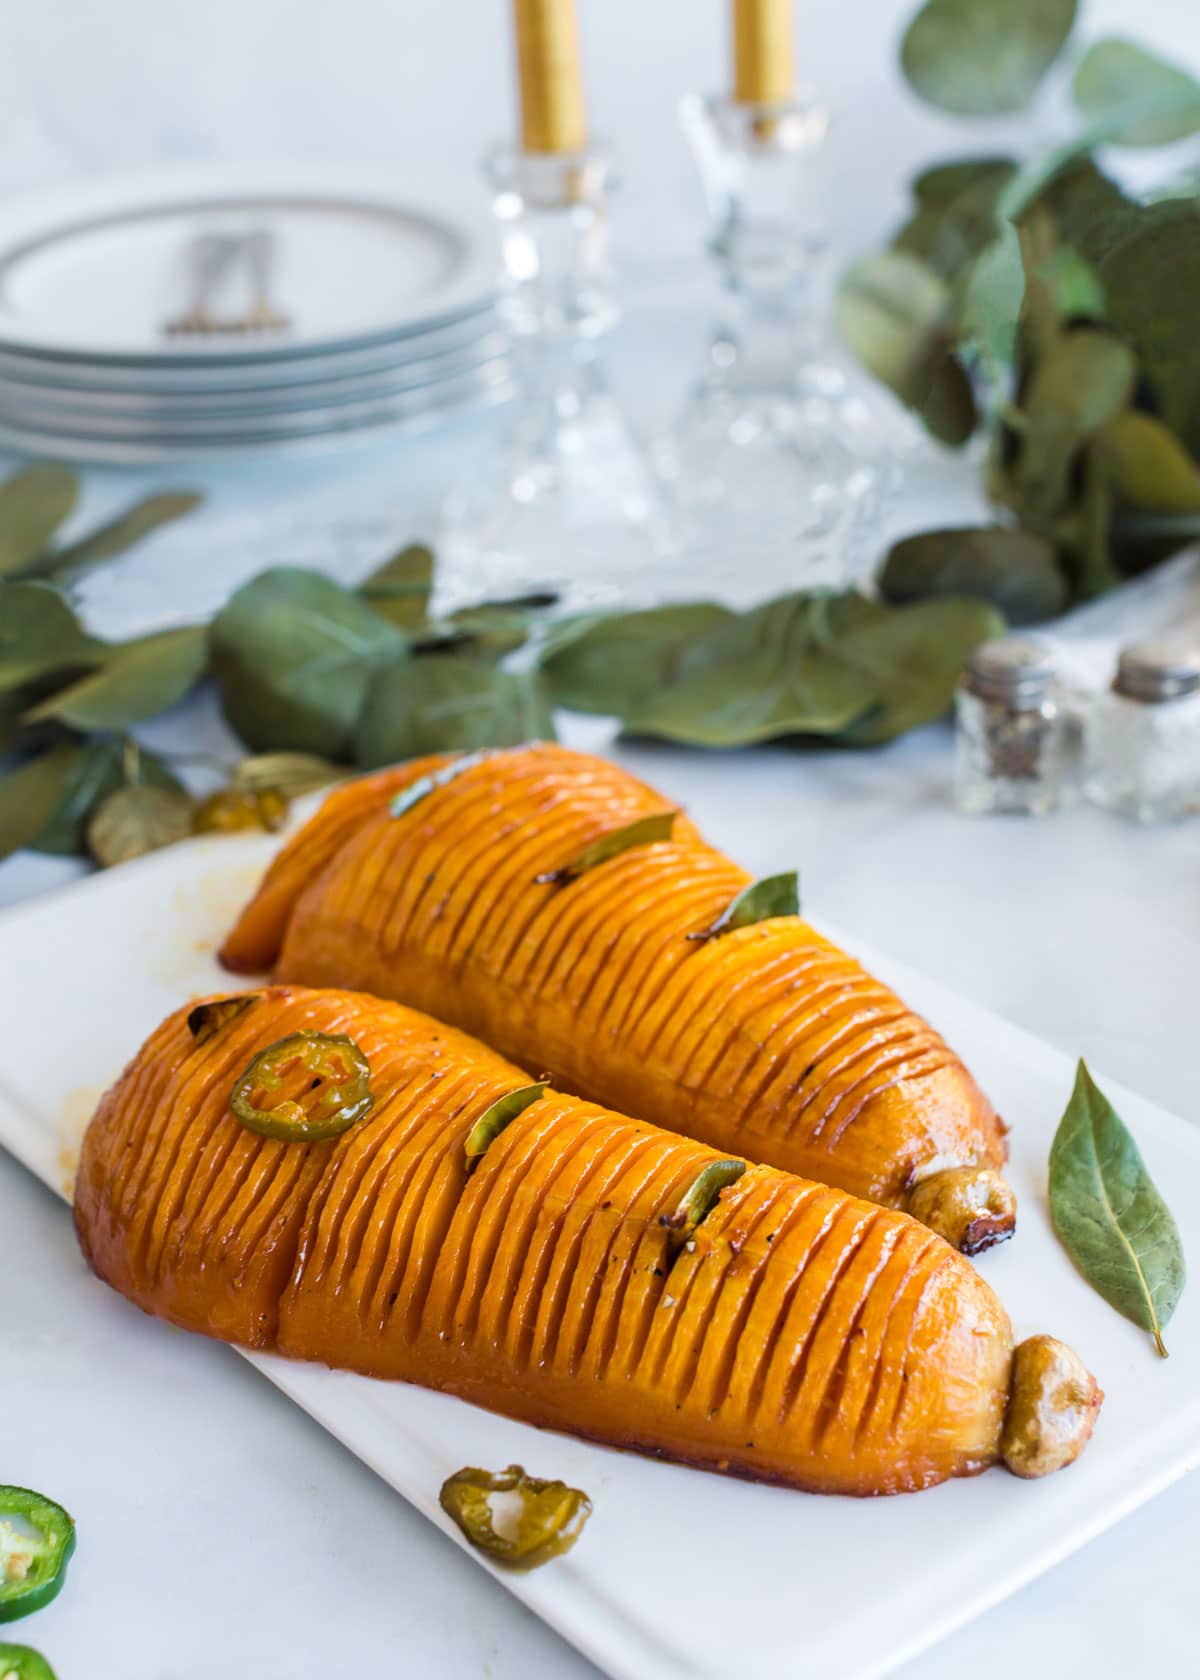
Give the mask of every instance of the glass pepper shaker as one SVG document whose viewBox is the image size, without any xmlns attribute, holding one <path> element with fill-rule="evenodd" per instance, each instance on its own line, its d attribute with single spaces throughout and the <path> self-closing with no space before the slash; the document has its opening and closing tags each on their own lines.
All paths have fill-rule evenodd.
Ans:
<svg viewBox="0 0 1200 1680">
<path fill-rule="evenodd" d="M 1121 652 L 1111 689 L 1098 698 L 1086 722 L 1084 745 L 1084 787 L 1087 797 L 1099 806 L 1142 822 L 1169 821 L 1200 809 L 1200 646 L 1182 646 L 1177 639 L 1165 638 L 1132 645 Z"/>
<path fill-rule="evenodd" d="M 987 641 L 974 650 L 961 678 L 956 697 L 955 804 L 960 811 L 971 815 L 997 812 L 1042 815 L 1058 805 L 1066 758 L 1066 726 L 1055 691 L 1055 667 L 1050 651 L 1035 641 L 1007 637 Z"/>
</svg>

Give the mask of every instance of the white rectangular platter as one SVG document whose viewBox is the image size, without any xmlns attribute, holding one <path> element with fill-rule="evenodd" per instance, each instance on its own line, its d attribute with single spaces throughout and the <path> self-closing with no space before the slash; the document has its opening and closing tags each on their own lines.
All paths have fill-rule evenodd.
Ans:
<svg viewBox="0 0 1200 1680">
<path fill-rule="evenodd" d="M 1200 1462 L 1200 1290 L 1185 1298 L 1169 1331 L 1170 1360 L 1157 1359 L 1149 1339 L 1091 1294 L 1055 1241 L 1045 1207 L 1045 1168 L 1051 1137 L 1073 1082 L 1073 1060 L 846 935 L 833 933 L 939 1027 L 966 1059 L 1013 1128 L 1012 1180 L 1022 1205 L 1017 1239 L 979 1262 L 1013 1316 L 1017 1336 L 1050 1330 L 1076 1347 L 1108 1392 L 1096 1437 L 1079 1465 L 1043 1482 L 1023 1483 L 1000 1471 L 918 1495 L 867 1501 L 810 1497 L 676 1468 L 519 1425 L 443 1396 L 271 1358 L 253 1357 L 258 1368 L 435 1523 L 450 1529 L 436 1502 L 443 1477 L 466 1462 L 496 1467 L 515 1461 L 588 1490 L 596 1510 L 572 1555 L 530 1576 L 500 1576 L 506 1586 L 617 1680 L 872 1680 L 1010 1593 Z M 161 1017 L 191 994 L 228 983 L 214 961 L 214 947 L 270 857 L 273 841 L 241 838 L 192 842 L 20 907 L 0 919 L 0 1142 L 52 1187 L 67 1194 L 72 1159 L 94 1100 Z M 1184 1123 L 1105 1079 L 1093 1069 L 1133 1131 L 1189 1242 L 1200 1227 L 1200 1136 Z"/>
</svg>

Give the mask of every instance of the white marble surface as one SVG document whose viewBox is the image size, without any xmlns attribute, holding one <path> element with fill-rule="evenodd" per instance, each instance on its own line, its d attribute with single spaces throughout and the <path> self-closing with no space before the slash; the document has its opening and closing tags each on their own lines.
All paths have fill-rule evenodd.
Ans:
<svg viewBox="0 0 1200 1680">
<path fill-rule="evenodd" d="M 69 1592 L 43 1615 L 10 1631 L 44 1648 L 64 1680 L 199 1680 L 223 1671 L 281 1680 L 361 1673 L 447 1680 L 525 1680 L 530 1673 L 580 1680 L 592 1670 L 231 1354 L 145 1321 L 86 1276 L 61 1206 L 11 1162 L 0 1157 L 0 1479 L 39 1485 L 75 1506 L 85 1531 Z M 1139 832 L 1079 807 L 1045 823 L 964 822 L 949 813 L 947 732 L 935 728 L 875 754 L 761 752 L 717 757 L 645 748 L 623 754 L 758 870 L 799 861 L 810 905 L 1194 1119 L 1200 1059 L 1195 1018 L 1200 919 L 1195 828 Z M 172 157 L 392 158 L 468 168 L 509 112 L 502 6 L 477 0 L 381 1 L 215 0 L 190 8 L 123 0 L 88 9 L 71 0 L 0 12 L 0 95 L 6 114 L 0 190 Z M 705 329 L 697 201 L 669 104 L 674 94 L 720 75 L 722 6 L 663 0 L 582 0 L 598 122 L 619 139 L 630 166 L 619 253 L 629 280 L 628 323 L 614 358 L 618 383 L 645 422 L 661 420 L 678 400 Z M 1042 1676 L 1192 1672 L 1200 1629 L 1194 1585 L 1195 1486 L 1185 1483 L 904 1671 L 913 1680 L 944 1680 L 986 1665 Z M 217 562 L 197 533 L 158 540 L 90 592 L 94 621 L 108 631 L 218 598 L 232 577 L 304 549 L 301 533 L 261 534 L 284 503 L 360 530 L 381 519 L 402 537 L 430 529 L 441 487 L 483 429 L 337 463 L 206 473 L 214 529 L 235 530 Z M 859 0 L 855 8 L 801 5 L 800 35 L 810 73 L 842 109 L 838 235 L 843 250 L 868 245 L 899 204 L 905 172 L 942 151 L 979 148 L 980 137 L 921 111 L 900 89 L 890 66 L 901 0 Z M 1095 0 L 1086 10 L 1092 31 L 1118 27 L 1200 62 L 1200 28 L 1191 0 L 1143 0 L 1133 20 L 1121 0 Z M 959 464 L 919 487 L 920 518 L 952 517 L 972 504 L 971 475 Z M 46 889 L 72 873 L 61 861 L 22 857 L 0 867 L 0 902 Z M 134 480 L 103 472 L 89 486 L 88 516 L 135 490 Z M 196 740 L 221 738 L 201 707 L 174 721 Z M 1035 123 L 1054 129 L 1052 106 Z"/>
</svg>

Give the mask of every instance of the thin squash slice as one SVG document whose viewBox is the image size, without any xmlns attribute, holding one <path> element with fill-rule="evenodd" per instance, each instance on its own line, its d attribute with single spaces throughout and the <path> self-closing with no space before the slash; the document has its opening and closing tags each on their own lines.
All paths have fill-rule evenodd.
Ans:
<svg viewBox="0 0 1200 1680">
<path fill-rule="evenodd" d="M 231 1342 L 446 1391 L 519 1419 L 703 1467 L 817 1491 L 868 1494 L 917 1489 L 982 1470 L 1010 1451 L 1022 1475 L 1058 1467 L 1081 1450 L 1100 1400 L 1094 1382 L 1065 1348 L 1050 1365 L 1013 1346 L 1008 1318 L 987 1283 L 949 1245 L 909 1217 L 777 1171 L 719 1156 L 709 1147 L 551 1090 L 464 1034 L 401 1006 L 359 994 L 281 986 L 176 1012 L 148 1040 L 102 1103 L 84 1139 L 74 1207 L 79 1240 L 94 1271 L 150 1314 Z"/>
<path fill-rule="evenodd" d="M 550 744 L 452 758 L 424 759 L 336 789 L 283 849 L 222 948 L 227 967 L 309 984 L 351 986 L 408 1003 L 453 1023 L 518 1061 L 547 1071 L 562 1088 L 697 1139 L 913 1214 L 969 1255 L 978 1253 L 1012 1234 L 1016 1202 L 1000 1171 L 1007 1157 L 1006 1129 L 960 1060 L 894 993 L 795 914 L 722 928 L 722 919 L 752 881 L 659 794 L 610 762 Z M 669 838 L 645 838 L 647 819 L 664 819 Z"/>
</svg>

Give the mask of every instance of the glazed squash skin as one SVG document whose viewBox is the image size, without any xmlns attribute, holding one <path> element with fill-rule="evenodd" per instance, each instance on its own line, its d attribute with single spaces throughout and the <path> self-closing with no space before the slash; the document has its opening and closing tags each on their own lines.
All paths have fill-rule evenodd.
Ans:
<svg viewBox="0 0 1200 1680">
<path fill-rule="evenodd" d="M 159 1027 L 103 1101 L 84 1139 L 74 1210 L 80 1241 L 94 1271 L 144 1309 L 184 1327 L 236 1343 L 447 1391 L 520 1419 L 688 1463 L 822 1492 L 873 1494 L 915 1489 L 983 1469 L 998 1458 L 1013 1367 L 1010 1323 L 988 1284 L 941 1239 L 907 1216 L 768 1168 L 749 1166 L 681 1244 L 664 1223 L 715 1153 L 703 1145 L 549 1090 L 508 1124 L 469 1173 L 463 1142 L 495 1099 L 530 1082 L 528 1075 L 457 1031 L 400 1006 L 358 994 L 274 986 L 204 1040 L 193 1038 L 184 1008 Z M 283 1142 L 246 1130 L 228 1106 L 233 1084 L 257 1052 L 300 1029 L 349 1035 L 370 1060 L 373 1107 L 342 1136 L 321 1143 Z"/>
<path fill-rule="evenodd" d="M 701 942 L 687 936 L 711 926 L 752 877 L 705 843 L 681 813 L 669 841 L 637 846 L 562 885 L 536 879 L 566 865 L 594 841 L 671 803 L 608 761 L 550 744 L 486 754 L 395 817 L 390 810 L 396 795 L 450 760 L 423 760 L 343 785 L 285 846 L 222 949 L 227 967 L 315 985 L 347 985 L 401 1000 L 456 1024 L 518 1061 L 546 1069 L 563 1088 L 712 1144 L 892 1207 L 910 1207 L 965 1252 L 975 1253 L 1012 1233 L 1016 1206 L 998 1171 L 1006 1157 L 1005 1129 L 966 1069 L 935 1032 L 891 992 L 799 917 L 778 917 Z"/>
</svg>

